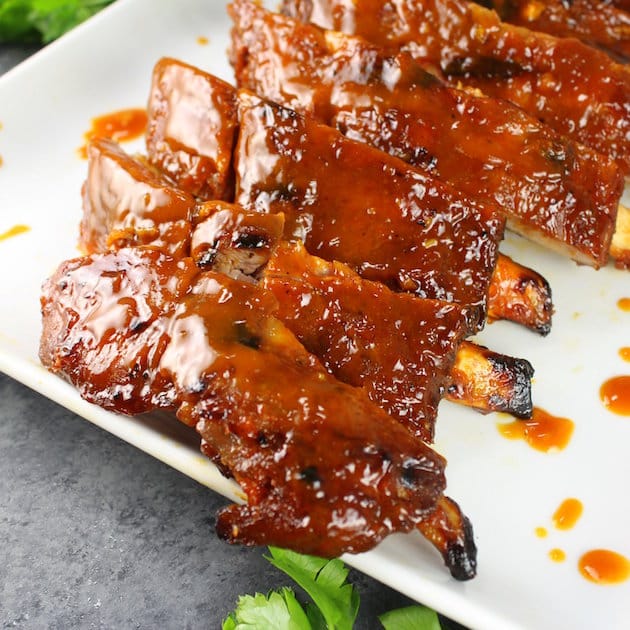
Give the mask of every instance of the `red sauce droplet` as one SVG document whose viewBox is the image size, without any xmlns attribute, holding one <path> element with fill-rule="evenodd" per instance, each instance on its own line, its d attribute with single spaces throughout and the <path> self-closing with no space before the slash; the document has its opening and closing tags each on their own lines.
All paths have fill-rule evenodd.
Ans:
<svg viewBox="0 0 630 630">
<path fill-rule="evenodd" d="M 587 552 L 579 558 L 578 566 L 580 573 L 587 579 L 598 584 L 616 584 L 627 580 L 630 576 L 630 562 L 627 558 L 616 552 L 604 549 L 596 549 Z"/>
<path fill-rule="evenodd" d="M 600 389 L 600 398 L 608 410 L 619 415 L 630 416 L 630 376 L 626 375 L 622 375 L 611 378 L 604 382 Z"/>
<path fill-rule="evenodd" d="M 30 231 L 30 227 L 23 225 L 18 225 L 14 226 L 5 232 L 0 235 L 0 241 L 2 241 L 17 235 Z"/>
<path fill-rule="evenodd" d="M 147 114 L 145 109 L 136 108 L 132 108 L 114 112 L 92 119 L 92 125 L 89 131 L 84 134 L 86 144 L 79 148 L 79 154 L 83 159 L 87 159 L 87 145 L 89 141 L 95 138 L 108 138 L 118 142 L 122 142 L 132 140 L 140 136 L 145 132 L 147 124 Z"/>
<path fill-rule="evenodd" d="M 540 538 L 545 538 L 548 534 L 547 529 L 543 527 L 536 527 L 534 531 L 535 531 L 536 536 Z"/>
<path fill-rule="evenodd" d="M 618 352 L 620 357 L 625 361 L 630 362 L 630 347 L 621 347 Z"/>
<path fill-rule="evenodd" d="M 566 554 L 563 550 L 558 548 L 555 548 L 550 550 L 548 554 L 550 559 L 555 562 L 563 562 L 566 558 Z"/>
<path fill-rule="evenodd" d="M 208 38 L 204 36 L 201 36 L 197 37 L 197 43 L 200 45 L 207 45 L 209 42 Z"/>
<path fill-rule="evenodd" d="M 565 448 L 570 440 L 575 425 L 570 419 L 554 416 L 542 409 L 535 407 L 531 419 L 514 421 L 510 423 L 497 425 L 499 432 L 508 439 L 521 439 L 534 449 L 544 452 L 552 450 L 561 450 Z"/>
<path fill-rule="evenodd" d="M 569 498 L 564 500 L 554 513 L 552 517 L 552 521 L 555 527 L 560 530 L 568 530 L 574 527 L 582 514 L 583 510 L 583 504 L 577 499 L 573 498 Z"/>
<path fill-rule="evenodd" d="M 630 312 L 630 298 L 628 297 L 623 297 L 618 300 L 617 304 L 618 306 L 621 310 Z"/>
</svg>

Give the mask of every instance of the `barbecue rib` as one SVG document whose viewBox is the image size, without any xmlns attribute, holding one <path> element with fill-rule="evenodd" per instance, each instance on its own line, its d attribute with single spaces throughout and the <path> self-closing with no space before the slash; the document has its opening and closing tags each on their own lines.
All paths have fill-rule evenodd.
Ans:
<svg viewBox="0 0 630 630">
<path fill-rule="evenodd" d="M 165 150 L 161 153 L 155 153 L 155 146 L 177 148 L 177 156 L 171 151 L 171 161 L 178 160 L 183 164 L 194 163 L 199 160 L 207 160 L 214 164 L 217 151 L 214 147 L 207 155 L 199 152 L 199 144 L 188 147 L 188 138 L 202 127 L 205 134 L 211 134 L 215 131 L 210 121 L 216 121 L 218 137 L 222 138 L 223 148 L 218 152 L 223 155 L 232 148 L 234 138 L 222 133 L 224 129 L 236 130 L 235 109 L 227 97 L 222 100 L 230 103 L 221 111 L 209 115 L 204 108 L 216 108 L 216 100 L 211 97 L 216 92 L 224 94 L 229 87 L 223 81 L 179 61 L 167 58 L 158 62 L 154 71 L 149 107 L 149 128 L 147 142 L 148 157 L 158 168 L 162 163 Z M 518 323 L 531 327 L 544 335 L 550 330 L 552 307 L 549 287 L 544 279 L 531 270 L 524 267 L 516 268 L 515 263 L 508 261 L 504 263 L 504 256 L 499 256 L 496 273 L 502 277 L 501 283 L 491 281 L 491 296 L 488 306 L 488 315 L 493 319 L 503 319 L 502 309 L 506 303 L 520 303 Z M 205 89 L 199 91 L 203 98 L 177 87 L 188 81 L 202 85 Z M 513 274 L 511 284 L 505 281 L 508 273 Z M 509 316 L 514 316 L 516 310 L 512 309 Z M 177 93 L 177 98 L 172 97 L 172 92 Z M 156 116 L 160 119 L 156 122 L 152 120 Z M 540 292 L 534 296 L 534 289 Z M 510 268 L 501 270 L 506 265 Z M 190 128 L 185 128 L 186 122 Z"/>
<path fill-rule="evenodd" d="M 522 0 L 474 0 L 479 4 L 496 11 L 501 20 L 536 31 L 544 32 L 559 37 L 575 37 L 589 44 L 606 50 L 614 57 L 625 59 L 630 58 L 630 14 L 607 0 Z"/>
<path fill-rule="evenodd" d="M 145 244 L 171 251 L 177 249 L 178 255 L 189 256 L 188 251 L 181 253 L 179 243 L 190 243 L 190 254 L 198 266 L 219 271 L 238 279 L 256 277 L 265 266 L 272 250 L 278 243 L 283 232 L 284 220 L 283 215 L 246 212 L 241 208 L 219 200 L 196 203 L 193 207 L 175 205 L 176 210 L 185 210 L 192 233 L 184 238 L 179 232 L 169 231 L 159 222 L 141 230 Z M 112 141 L 100 139 L 91 143 L 89 151 L 88 178 L 84 186 L 85 202 L 83 224 L 99 226 L 99 230 L 82 248 L 89 253 L 103 252 L 110 248 L 115 249 L 138 241 L 131 227 L 126 228 L 126 241 L 112 238 L 112 234 L 121 234 L 121 223 L 131 224 L 134 213 L 126 211 L 130 207 L 143 207 L 148 198 L 152 216 L 170 218 L 174 213 L 169 211 L 173 199 L 179 199 L 180 193 L 172 187 L 165 187 L 163 182 L 147 197 L 147 179 L 154 176 L 143 164 L 128 156 Z M 486 392 L 485 404 L 478 394 L 470 403 L 479 411 L 505 411 L 520 417 L 530 417 L 532 409 L 530 378 L 522 382 L 527 370 L 523 370 L 524 361 L 501 355 L 495 360 L 490 361 L 488 351 L 466 343 L 467 364 L 471 369 L 466 372 L 459 370 L 450 374 L 447 391 L 457 392 L 456 396 L 446 395 L 466 406 L 468 393 Z M 174 244 L 164 242 L 163 234 L 174 236 Z M 490 385 L 490 381 L 500 387 L 495 392 Z M 107 197 L 102 197 L 100 191 L 107 191 Z M 150 234 L 155 236 L 155 242 L 148 239 Z M 529 395 L 522 395 L 524 387 Z M 478 382 L 480 376 L 485 382 Z"/>
<path fill-rule="evenodd" d="M 201 433 L 202 450 L 238 481 L 249 499 L 246 506 L 230 506 L 220 513 L 216 529 L 226 540 L 248 544 L 275 544 L 328 557 L 368 550 L 393 531 L 408 531 L 437 509 L 444 488 L 443 459 L 370 401 L 362 390 L 335 381 L 275 317 L 275 299 L 260 287 L 213 272 L 199 270 L 191 258 L 176 259 L 152 248 L 128 248 L 64 262 L 44 286 L 42 301 L 43 331 L 39 356 L 45 366 L 72 382 L 87 400 L 123 413 L 138 413 L 157 408 L 176 409 L 178 418 Z"/>
<path fill-rule="evenodd" d="M 333 129 L 302 117 L 292 111 L 262 100 L 248 92 L 238 91 L 239 133 L 235 157 L 236 201 L 246 209 L 269 213 L 285 213 L 285 238 L 302 240 L 309 252 L 325 259 L 343 261 L 364 277 L 419 296 L 458 302 L 466 309 L 471 331 L 478 330 L 484 323 L 489 282 L 493 272 L 504 222 L 493 210 L 480 203 L 469 201 L 442 183 L 375 149 L 347 139 Z"/>
<path fill-rule="evenodd" d="M 547 246 L 562 251 L 579 262 L 598 267 L 606 263 L 619 199 L 623 188 L 623 176 L 612 162 L 584 146 L 575 145 L 508 102 L 450 88 L 423 70 L 406 52 L 389 56 L 380 48 L 356 37 L 329 31 L 269 12 L 247 0 L 237 0 L 229 9 L 233 19 L 231 58 L 238 83 L 264 97 L 336 127 L 348 137 L 366 142 L 414 165 L 470 195 L 494 204 L 505 213 L 510 228 Z"/>
<path fill-rule="evenodd" d="M 558 131 L 614 159 L 626 174 L 630 174 L 630 71 L 622 65 L 614 63 L 607 55 L 574 39 L 558 38 L 501 22 L 495 12 L 464 0 L 418 0 L 403 2 L 392 0 L 283 0 L 283 10 L 291 16 L 316 23 L 323 27 L 361 35 L 376 44 L 392 47 L 404 47 L 417 59 L 431 66 L 450 82 L 481 89 L 484 94 L 512 101 Z"/>
</svg>

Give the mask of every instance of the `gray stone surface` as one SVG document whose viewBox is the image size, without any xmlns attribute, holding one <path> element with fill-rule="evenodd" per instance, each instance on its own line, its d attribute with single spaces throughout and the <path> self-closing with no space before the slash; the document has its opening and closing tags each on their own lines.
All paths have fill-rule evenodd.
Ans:
<svg viewBox="0 0 630 630">
<path fill-rule="evenodd" d="M 32 629 L 183 629 L 220 628 L 222 619 L 231 611 L 240 594 L 264 592 L 291 582 L 263 559 L 264 550 L 231 547 L 219 541 L 214 534 L 214 513 L 227 503 L 222 497 L 0 373 L 0 627 Z M 357 628 L 381 628 L 375 617 L 382 612 L 413 603 L 409 599 L 353 570 L 349 577 L 358 589 L 362 602 Z M 0 75 L 35 50 L 31 48 L 0 46 Z"/>
</svg>

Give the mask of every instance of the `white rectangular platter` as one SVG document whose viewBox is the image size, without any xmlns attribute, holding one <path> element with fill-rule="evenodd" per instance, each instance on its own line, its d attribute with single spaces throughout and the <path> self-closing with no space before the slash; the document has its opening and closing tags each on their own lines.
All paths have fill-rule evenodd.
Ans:
<svg viewBox="0 0 630 630">
<path fill-rule="evenodd" d="M 599 271 L 579 267 L 518 238 L 508 237 L 503 251 L 542 273 L 553 286 L 556 311 L 552 333 L 545 339 L 507 323 L 490 324 L 478 339 L 495 350 L 530 360 L 536 369 L 534 392 L 536 406 L 576 422 L 573 436 L 566 450 L 545 454 L 500 436 L 495 424 L 506 419 L 480 415 L 444 402 L 440 408 L 436 446 L 448 459 L 448 494 L 457 500 L 473 522 L 479 553 L 478 578 L 466 583 L 454 582 L 431 547 L 417 535 L 393 536 L 370 553 L 346 558 L 351 565 L 472 628 L 488 630 L 510 628 L 606 628 L 610 630 L 630 627 L 630 582 L 601 587 L 582 578 L 576 566 L 580 555 L 591 548 L 609 548 L 630 557 L 630 419 L 608 412 L 599 401 L 599 385 L 610 376 L 630 373 L 630 366 L 618 356 L 619 347 L 630 346 L 630 313 L 617 308 L 618 299 L 630 296 L 630 273 L 609 268 Z M 153 64 L 162 56 L 177 57 L 231 81 L 232 74 L 226 58 L 230 25 L 223 0 L 121 0 L 0 79 L 0 235 L 17 223 L 29 226 L 28 232 L 0 241 L 0 370 L 224 495 L 234 496 L 235 485 L 223 479 L 167 417 L 137 420 L 111 414 L 82 401 L 71 387 L 45 371 L 38 362 L 40 284 L 61 260 L 77 255 L 76 242 L 81 209 L 80 189 L 87 167 L 75 152 L 93 117 L 122 108 L 145 106 Z M 584 514 L 572 531 L 555 531 L 550 518 L 562 499 L 576 496 L 584 505 Z M 551 562 L 547 552 L 556 547 L 567 553 L 565 562 Z M 549 530 L 546 539 L 535 536 L 537 526 Z"/>
</svg>

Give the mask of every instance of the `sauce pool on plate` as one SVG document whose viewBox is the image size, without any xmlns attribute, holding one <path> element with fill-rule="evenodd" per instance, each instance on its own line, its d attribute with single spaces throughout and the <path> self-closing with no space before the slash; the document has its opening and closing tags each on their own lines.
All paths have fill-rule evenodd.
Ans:
<svg viewBox="0 0 630 630">
<path fill-rule="evenodd" d="M 630 416 L 630 375 L 622 375 L 613 377 L 605 381 L 600 388 L 600 397 L 605 407 L 610 411 L 619 415 Z"/>
<path fill-rule="evenodd" d="M 582 514 L 583 508 L 582 502 L 575 498 L 566 498 L 560 505 L 554 513 L 552 517 L 552 521 L 556 529 L 565 531 L 573 528 Z"/>
<path fill-rule="evenodd" d="M 571 419 L 554 416 L 541 408 L 535 407 L 531 419 L 518 420 L 505 424 L 498 424 L 497 427 L 502 436 L 512 440 L 521 439 L 534 449 L 544 452 L 548 452 L 552 450 L 563 450 L 569 442 L 575 425 Z"/>
<path fill-rule="evenodd" d="M 130 108 L 109 113 L 92 119 L 91 128 L 84 135 L 86 143 L 79 148 L 79 154 L 83 159 L 87 159 L 87 145 L 93 138 L 107 138 L 119 142 L 129 141 L 139 137 L 146 131 L 147 123 L 147 114 L 145 109 L 137 108 Z"/>
<path fill-rule="evenodd" d="M 617 305 L 621 310 L 625 311 L 630 312 L 630 297 L 623 297 L 618 300 Z"/>
<path fill-rule="evenodd" d="M 598 584 L 617 584 L 626 581 L 630 576 L 630 561 L 624 556 L 614 551 L 603 549 L 595 549 L 587 552 L 581 556 L 578 562 L 578 567 L 581 574 L 587 579 Z"/>
</svg>

